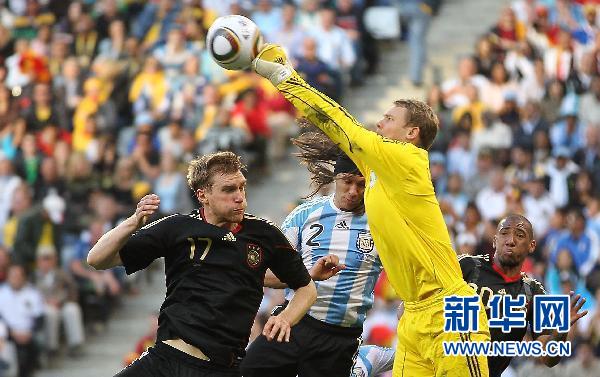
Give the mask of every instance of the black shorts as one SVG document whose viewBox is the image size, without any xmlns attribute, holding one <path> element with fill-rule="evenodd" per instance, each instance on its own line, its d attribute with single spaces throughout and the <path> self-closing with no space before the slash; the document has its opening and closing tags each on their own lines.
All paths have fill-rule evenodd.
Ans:
<svg viewBox="0 0 600 377">
<path fill-rule="evenodd" d="M 161 342 L 159 342 L 136 360 L 120 372 L 113 377 L 209 377 L 242 377 L 238 367 L 230 368 L 215 365 L 210 362 L 201 360 L 194 357 Z"/>
<path fill-rule="evenodd" d="M 362 341 L 360 335 L 363 329 L 349 329 L 326 324 L 307 315 L 291 330 L 290 342 L 268 341 L 262 334 L 251 344 L 241 365 L 242 375 L 248 377 L 348 377 Z"/>
</svg>

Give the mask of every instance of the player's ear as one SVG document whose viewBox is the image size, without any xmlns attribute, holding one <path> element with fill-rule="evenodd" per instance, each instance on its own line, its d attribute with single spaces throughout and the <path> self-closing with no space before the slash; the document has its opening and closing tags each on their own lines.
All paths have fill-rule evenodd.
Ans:
<svg viewBox="0 0 600 377">
<path fill-rule="evenodd" d="M 198 200 L 201 204 L 206 205 L 208 201 L 208 199 L 206 195 L 207 190 L 205 189 L 200 188 L 196 190 L 196 196 Z"/>
<path fill-rule="evenodd" d="M 494 235 L 493 240 L 493 245 L 492 245 L 494 250 L 496 250 L 497 236 L 498 235 Z"/>
<path fill-rule="evenodd" d="M 408 133 L 408 137 L 412 140 L 419 141 L 420 143 L 420 131 L 419 127 L 418 127 L 414 126 L 416 127 L 411 127 Z"/>
<path fill-rule="evenodd" d="M 530 243 L 530 248 L 529 253 L 531 254 L 535 251 L 536 247 L 537 244 L 535 240 L 532 240 Z"/>
</svg>

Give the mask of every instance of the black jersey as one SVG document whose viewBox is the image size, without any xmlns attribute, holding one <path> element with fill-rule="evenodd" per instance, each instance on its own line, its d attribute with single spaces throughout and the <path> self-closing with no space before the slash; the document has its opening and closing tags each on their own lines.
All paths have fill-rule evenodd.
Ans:
<svg viewBox="0 0 600 377">
<path fill-rule="evenodd" d="M 233 231 L 207 223 L 203 219 L 200 211 L 195 211 L 188 215 L 171 215 L 147 225 L 132 235 L 120 252 L 120 256 L 128 274 L 145 268 L 156 259 L 164 256 L 167 292 L 160 311 L 157 341 L 179 338 L 198 348 L 217 364 L 231 365 L 243 356 L 249 339 L 250 330 L 262 299 L 264 276 L 268 267 L 283 282 L 293 289 L 305 286 L 312 280 L 299 254 L 295 251 L 282 232 L 273 224 L 265 220 L 246 214 L 237 229 Z"/>
<path fill-rule="evenodd" d="M 513 277 L 508 277 L 494 267 L 487 255 L 481 256 L 459 255 L 459 261 L 464 280 L 475 289 L 480 296 L 489 319 L 490 311 L 488 303 L 492 295 L 504 295 L 508 294 L 515 298 L 521 294 L 526 296 L 526 320 L 533 337 L 537 338 L 540 334 L 533 333 L 533 296 L 546 294 L 543 284 L 523 273 Z M 517 328 L 513 327 L 510 333 L 503 333 L 500 328 L 490 328 L 491 341 L 521 341 L 527 332 L 527 327 Z M 490 377 L 500 376 L 502 372 L 506 369 L 511 361 L 511 357 L 488 357 L 488 364 L 490 372 Z"/>
</svg>

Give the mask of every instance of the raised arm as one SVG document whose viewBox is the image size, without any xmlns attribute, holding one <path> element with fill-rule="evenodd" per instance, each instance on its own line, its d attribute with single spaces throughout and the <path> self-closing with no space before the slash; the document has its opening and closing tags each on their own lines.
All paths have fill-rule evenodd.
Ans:
<svg viewBox="0 0 600 377">
<path fill-rule="evenodd" d="M 143 197 L 138 204 L 135 213 L 117 226 L 102 236 L 89 252 L 87 259 L 88 264 L 98 270 L 103 270 L 122 265 L 121 258 L 119 252 L 124 246 L 131 235 L 143 226 L 148 216 L 151 216 L 158 208 L 160 201 L 159 197 L 154 194 L 150 194 Z"/>
<path fill-rule="evenodd" d="M 410 155 L 414 153 L 416 148 L 383 137 L 372 131 L 366 129 L 343 107 L 305 82 L 287 62 L 287 58 L 281 47 L 274 45 L 266 45 L 253 63 L 253 69 L 260 75 L 269 79 L 284 96 L 309 120 L 330 138 L 355 162 L 364 175 L 368 174 L 367 166 L 374 170 L 384 171 L 392 167 L 396 168 L 400 165 L 411 165 Z"/>
</svg>

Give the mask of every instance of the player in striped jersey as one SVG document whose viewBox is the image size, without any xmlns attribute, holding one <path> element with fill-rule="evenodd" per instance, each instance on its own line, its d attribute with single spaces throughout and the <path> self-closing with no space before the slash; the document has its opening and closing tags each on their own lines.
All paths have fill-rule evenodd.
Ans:
<svg viewBox="0 0 600 377">
<path fill-rule="evenodd" d="M 250 346 L 242 365 L 242 372 L 245 377 L 295 376 L 304 377 L 348 377 L 361 342 L 362 326 L 368 310 L 372 307 L 374 286 L 383 267 L 372 239 L 364 210 L 363 196 L 365 180 L 354 163 L 333 144 L 325 135 L 317 133 L 305 133 L 294 142 L 303 150 L 302 157 L 308 164 L 309 170 L 314 173 L 313 180 L 320 185 L 335 181 L 335 193 L 331 196 L 319 197 L 301 205 L 291 212 L 284 222 L 282 229 L 292 244 L 302 256 L 305 265 L 310 271 L 318 260 L 328 255 L 336 256 L 339 260 L 341 272 L 326 280 L 316 282 L 318 299 L 298 326 L 293 329 L 289 343 L 276 344 L 268 342 L 264 335 L 257 338 Z M 271 275 L 272 280 L 264 284 L 277 288 L 284 287 Z M 334 161 L 336 165 L 333 172 L 326 167 Z M 286 299 L 291 300 L 294 294 L 288 290 Z M 328 144 L 332 148 L 324 148 Z"/>
</svg>

